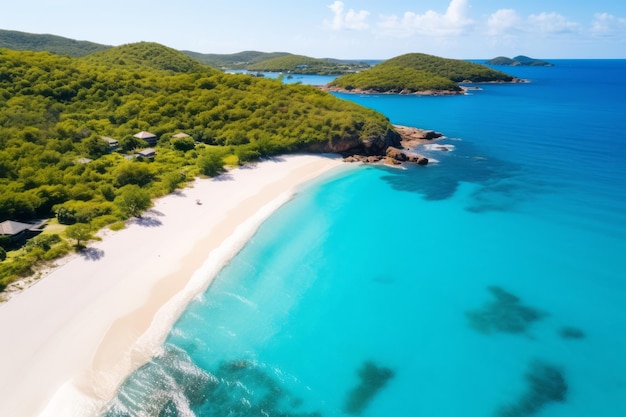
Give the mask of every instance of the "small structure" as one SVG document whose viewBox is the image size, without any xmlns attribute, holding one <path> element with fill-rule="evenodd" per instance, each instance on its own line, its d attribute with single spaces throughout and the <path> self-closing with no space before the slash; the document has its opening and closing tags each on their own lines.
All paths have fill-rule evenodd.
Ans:
<svg viewBox="0 0 626 417">
<path fill-rule="evenodd" d="M 109 137 L 103 136 L 101 136 L 101 139 L 107 143 L 108 143 L 109 146 L 108 151 L 111 152 L 115 151 L 119 146 L 119 142 L 115 139 Z"/>
<path fill-rule="evenodd" d="M 7 220 L 0 223 L 0 236 L 8 236 L 12 244 L 16 244 L 24 241 L 40 233 L 46 220 L 35 223 L 25 223 L 9 220 Z"/>
<path fill-rule="evenodd" d="M 189 137 L 191 136 L 183 132 L 179 132 L 179 133 L 173 135 L 172 138 L 180 138 Z"/>
<path fill-rule="evenodd" d="M 151 146 L 155 146 L 157 141 L 157 136 L 154 134 L 146 131 L 142 131 L 132 136 L 144 140 Z"/>
<path fill-rule="evenodd" d="M 77 159 L 77 162 L 81 164 L 87 164 L 93 161 L 92 159 L 84 157 Z"/>
<path fill-rule="evenodd" d="M 155 149 L 151 148 L 147 148 L 145 149 L 144 149 L 135 153 L 136 156 L 138 157 L 151 158 L 155 156 L 157 154 L 156 153 Z"/>
</svg>

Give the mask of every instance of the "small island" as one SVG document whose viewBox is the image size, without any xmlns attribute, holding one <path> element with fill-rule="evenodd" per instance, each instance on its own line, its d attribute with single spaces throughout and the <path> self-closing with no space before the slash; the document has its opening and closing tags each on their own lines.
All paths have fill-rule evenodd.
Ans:
<svg viewBox="0 0 626 417">
<path fill-rule="evenodd" d="M 536 59 L 521 55 L 511 58 L 501 56 L 494 58 L 486 62 L 487 65 L 506 66 L 553 66 L 555 65 L 546 61 Z"/>
<path fill-rule="evenodd" d="M 520 81 L 512 76 L 486 67 L 482 65 L 462 60 L 450 59 L 419 53 L 409 53 L 385 61 L 367 70 L 354 74 L 343 75 L 325 86 L 328 91 L 368 94 L 407 94 L 430 95 L 447 95 L 464 94 L 465 90 L 459 83 L 514 82 Z"/>
</svg>

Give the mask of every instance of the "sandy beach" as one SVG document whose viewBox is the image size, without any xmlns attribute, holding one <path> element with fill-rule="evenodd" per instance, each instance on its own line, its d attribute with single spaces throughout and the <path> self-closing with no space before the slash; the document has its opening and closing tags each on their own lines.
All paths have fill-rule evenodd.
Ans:
<svg viewBox="0 0 626 417">
<path fill-rule="evenodd" d="M 117 232 L 107 232 L 101 241 L 89 243 L 86 253 L 73 256 L 34 285 L 0 306 L 0 326 L 3 341 L 0 345 L 0 416 L 95 416 L 113 395 L 126 375 L 157 353 L 169 329 L 189 300 L 207 287 L 211 279 L 253 234 L 260 223 L 282 204 L 291 198 L 299 185 L 341 165 L 341 158 L 328 156 L 292 155 L 272 159 L 234 170 L 213 179 L 199 179 L 177 193 L 162 198 L 140 219 L 132 219 L 126 228 Z"/>
</svg>

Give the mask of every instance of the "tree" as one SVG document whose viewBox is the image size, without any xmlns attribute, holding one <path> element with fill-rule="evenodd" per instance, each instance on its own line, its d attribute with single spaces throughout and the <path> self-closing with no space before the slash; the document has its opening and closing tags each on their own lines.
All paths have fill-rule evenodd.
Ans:
<svg viewBox="0 0 626 417">
<path fill-rule="evenodd" d="M 185 175 L 180 172 L 169 172 L 162 177 L 162 182 L 166 185 L 166 190 L 170 193 L 175 191 L 185 179 Z"/>
<path fill-rule="evenodd" d="M 152 181 L 153 177 L 152 171 L 150 169 L 147 165 L 137 162 L 125 161 L 117 166 L 114 171 L 116 181 L 119 186 L 123 186 L 129 184 L 134 184 L 140 186 L 146 185 Z"/>
<path fill-rule="evenodd" d="M 130 135 L 129 135 L 120 140 L 120 145 L 123 150 L 127 152 L 135 149 L 147 147 L 148 145 L 146 141 L 135 137 Z"/>
<path fill-rule="evenodd" d="M 80 248 L 84 245 L 80 244 L 89 240 L 92 238 L 92 231 L 91 227 L 87 224 L 82 223 L 78 223 L 67 227 L 65 232 L 67 237 L 76 241 L 76 247 Z"/>
<path fill-rule="evenodd" d="M 224 171 L 224 164 L 221 152 L 207 150 L 198 160 L 198 165 L 202 174 L 212 177 L 216 176 Z"/>
<path fill-rule="evenodd" d="M 194 139 L 191 137 L 183 137 L 179 138 L 171 139 L 171 143 L 174 149 L 181 151 L 187 151 L 193 149 L 194 149 L 195 145 Z"/>
<path fill-rule="evenodd" d="M 115 200 L 115 202 L 124 214 L 129 217 L 132 216 L 140 218 L 141 217 L 141 213 L 150 207 L 152 203 L 150 194 L 136 185 L 128 185 L 123 187 L 119 196 Z"/>
<path fill-rule="evenodd" d="M 0 248 L 0 262 L 6 260 L 7 255 L 5 249 L 1 247 Z"/>
<path fill-rule="evenodd" d="M 109 144 L 96 135 L 92 135 L 82 141 L 83 149 L 86 154 L 91 158 L 95 159 L 107 153 L 109 148 Z"/>
</svg>

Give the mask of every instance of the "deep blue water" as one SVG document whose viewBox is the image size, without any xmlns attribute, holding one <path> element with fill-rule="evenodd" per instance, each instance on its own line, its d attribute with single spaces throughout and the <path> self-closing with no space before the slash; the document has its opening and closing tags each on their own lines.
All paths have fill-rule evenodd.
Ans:
<svg viewBox="0 0 626 417">
<path fill-rule="evenodd" d="M 304 186 L 299 194 L 267 220 L 248 244 L 219 275 L 209 289 L 190 304 L 168 336 L 164 352 L 128 379 L 105 415 L 198 416 L 380 416 L 549 417 L 626 416 L 626 270 L 626 136 L 623 125 L 626 109 L 626 60 L 555 60 L 555 67 L 499 68 L 531 82 L 511 85 L 481 85 L 482 89 L 461 97 L 368 96 L 338 95 L 385 113 L 393 123 L 436 129 L 448 137 L 436 143 L 451 148 L 446 152 L 427 146 L 416 150 L 439 162 L 403 170 L 383 167 L 355 167 Z"/>
</svg>

